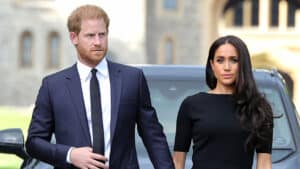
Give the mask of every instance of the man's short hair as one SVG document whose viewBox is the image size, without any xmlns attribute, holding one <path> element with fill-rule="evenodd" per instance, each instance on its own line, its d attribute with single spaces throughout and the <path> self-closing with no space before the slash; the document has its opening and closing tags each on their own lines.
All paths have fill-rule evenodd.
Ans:
<svg viewBox="0 0 300 169">
<path fill-rule="evenodd" d="M 67 24 L 69 32 L 74 32 L 78 35 L 81 29 L 81 24 L 82 20 L 89 19 L 103 19 L 106 25 L 107 32 L 108 31 L 109 23 L 109 18 L 107 14 L 101 7 L 94 5 L 84 5 L 77 8 L 72 12 L 68 18 L 68 20 Z"/>
</svg>

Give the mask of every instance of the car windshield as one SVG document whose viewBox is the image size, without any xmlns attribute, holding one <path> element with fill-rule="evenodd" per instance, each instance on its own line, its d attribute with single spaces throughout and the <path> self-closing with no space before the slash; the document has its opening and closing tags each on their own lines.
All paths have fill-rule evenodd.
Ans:
<svg viewBox="0 0 300 169">
<path fill-rule="evenodd" d="M 200 91 L 208 91 L 208 87 L 204 84 L 202 84 L 197 80 L 158 80 L 152 79 L 147 81 L 150 89 L 152 103 L 157 111 L 158 117 L 164 128 L 171 151 L 173 150 L 174 141 L 176 128 L 176 122 L 177 114 L 180 105 L 184 98 L 188 97 L 187 96 L 195 94 Z M 272 157 L 275 162 L 283 158 L 283 156 L 286 156 L 287 150 L 291 150 L 293 146 L 293 142 L 289 125 L 284 106 L 283 101 L 279 92 L 275 87 L 271 86 L 267 86 L 263 84 L 258 84 L 260 91 L 265 94 L 266 97 L 271 104 L 273 111 L 275 116 L 278 116 L 278 118 L 274 118 L 274 124 L 273 147 L 273 153 Z"/>
<path fill-rule="evenodd" d="M 181 81 L 169 80 L 171 81 L 165 80 L 160 80 L 158 81 L 153 81 L 149 82 L 149 86 L 151 93 L 151 100 L 153 105 L 156 109 L 160 122 L 163 124 L 164 130 L 169 136 L 168 138 L 168 142 L 171 143 L 174 141 L 174 136 L 176 128 L 176 123 L 177 113 L 179 109 L 180 105 L 184 98 L 188 96 L 196 93 L 200 90 L 205 90 L 201 86 L 198 81 Z"/>
</svg>

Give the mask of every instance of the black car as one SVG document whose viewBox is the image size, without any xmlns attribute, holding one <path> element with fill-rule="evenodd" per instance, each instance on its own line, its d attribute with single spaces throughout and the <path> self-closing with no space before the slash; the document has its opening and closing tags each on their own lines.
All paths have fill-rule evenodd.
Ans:
<svg viewBox="0 0 300 169">
<path fill-rule="evenodd" d="M 208 91 L 205 81 L 205 68 L 197 66 L 170 66 L 148 65 L 146 66 L 139 66 L 144 72 L 147 79 L 151 95 L 152 103 L 157 111 L 158 117 L 164 128 L 170 148 L 171 152 L 173 148 L 176 124 L 177 113 L 182 100 L 189 95 L 195 94 L 200 91 Z M 253 70 L 254 76 L 261 92 L 265 94 L 273 109 L 275 116 L 280 117 L 274 119 L 274 130 L 272 156 L 273 169 L 300 169 L 300 119 L 292 102 L 288 90 L 282 77 L 276 70 Z M 50 168 L 52 167 L 29 157 L 24 150 L 24 142 L 21 130 L 15 129 L 0 132 L 0 152 L 15 154 L 24 159 L 23 168 Z M 153 168 L 142 142 L 137 135 L 136 142 L 140 165 L 140 169 L 151 169 Z M 186 168 L 191 168 L 192 164 L 191 159 L 191 153 L 189 153 L 187 159 Z"/>
</svg>

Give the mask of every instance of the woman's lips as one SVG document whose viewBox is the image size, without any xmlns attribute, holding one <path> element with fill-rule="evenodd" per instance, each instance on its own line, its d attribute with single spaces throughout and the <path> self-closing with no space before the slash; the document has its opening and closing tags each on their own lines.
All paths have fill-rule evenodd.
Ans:
<svg viewBox="0 0 300 169">
<path fill-rule="evenodd" d="M 222 77 L 226 79 L 229 79 L 233 77 L 233 75 L 231 74 L 223 74 Z"/>
</svg>

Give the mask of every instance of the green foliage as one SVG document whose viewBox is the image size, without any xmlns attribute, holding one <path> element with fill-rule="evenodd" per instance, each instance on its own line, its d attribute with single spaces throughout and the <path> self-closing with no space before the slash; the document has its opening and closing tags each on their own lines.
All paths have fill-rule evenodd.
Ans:
<svg viewBox="0 0 300 169">
<path fill-rule="evenodd" d="M 9 128 L 21 128 L 24 134 L 25 139 L 27 135 L 27 131 L 31 117 L 31 109 L 29 108 L 24 108 L 4 107 L 0 107 L 0 130 L 6 129 Z M 19 169 L 21 165 L 22 161 L 20 158 L 14 155 L 6 154 L 0 154 L 0 169 Z"/>
</svg>

